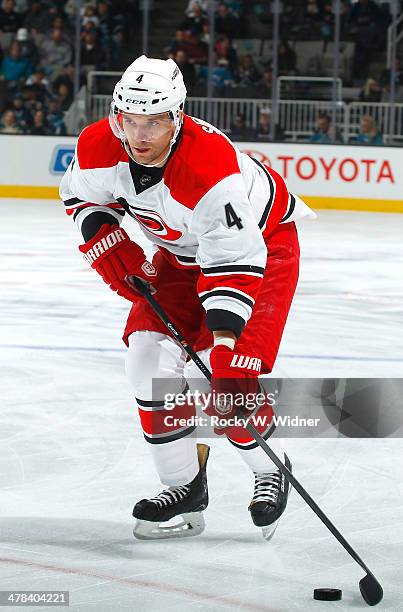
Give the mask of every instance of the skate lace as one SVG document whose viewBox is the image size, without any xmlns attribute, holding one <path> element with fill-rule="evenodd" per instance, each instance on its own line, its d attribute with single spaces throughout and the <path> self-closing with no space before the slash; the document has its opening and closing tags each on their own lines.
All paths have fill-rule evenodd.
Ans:
<svg viewBox="0 0 403 612">
<path fill-rule="evenodd" d="M 276 504 L 281 484 L 281 475 L 279 471 L 271 473 L 265 473 L 261 474 L 255 473 L 255 488 L 252 503 L 261 502 L 259 501 L 268 502 L 273 505 Z"/>
<path fill-rule="evenodd" d="M 169 506 L 182 500 L 188 494 L 189 490 L 189 485 L 182 485 L 180 486 L 171 487 L 159 493 L 156 497 L 150 498 L 149 502 L 150 501 L 157 505 L 158 508 L 165 507 Z"/>
</svg>

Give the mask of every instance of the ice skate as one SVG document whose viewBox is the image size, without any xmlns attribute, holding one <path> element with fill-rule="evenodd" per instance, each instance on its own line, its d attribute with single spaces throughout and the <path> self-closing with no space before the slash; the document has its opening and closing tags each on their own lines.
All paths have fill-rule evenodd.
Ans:
<svg viewBox="0 0 403 612">
<path fill-rule="evenodd" d="M 197 535 L 203 532 L 205 525 L 202 511 L 208 507 L 208 491 L 206 471 L 206 466 L 210 450 L 208 446 L 203 444 L 198 444 L 197 448 L 200 470 L 194 479 L 188 484 L 169 487 L 161 492 L 155 497 L 141 500 L 134 506 L 133 515 L 137 520 L 133 532 L 135 538 L 147 540 L 189 537 Z M 173 524 L 166 524 L 174 518 L 179 519 Z"/>
<path fill-rule="evenodd" d="M 276 470 L 275 472 L 261 473 L 254 473 L 255 477 L 255 483 L 254 494 L 251 502 L 249 508 L 253 522 L 256 526 L 261 527 L 263 536 L 266 540 L 270 540 L 274 534 L 279 520 L 285 509 L 287 504 L 290 485 L 280 471 Z M 287 468 L 291 471 L 292 467 L 287 455 L 284 455 L 284 462 Z"/>
</svg>

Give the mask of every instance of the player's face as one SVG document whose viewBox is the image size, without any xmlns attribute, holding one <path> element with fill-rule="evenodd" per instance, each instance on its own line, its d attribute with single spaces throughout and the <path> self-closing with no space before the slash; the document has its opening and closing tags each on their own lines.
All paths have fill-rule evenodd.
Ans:
<svg viewBox="0 0 403 612">
<path fill-rule="evenodd" d="M 134 158 L 139 164 L 158 164 L 159 160 L 163 161 L 169 150 L 170 143 L 175 131 L 175 125 L 168 113 L 146 116 L 128 113 L 122 113 L 119 119 Z"/>
</svg>

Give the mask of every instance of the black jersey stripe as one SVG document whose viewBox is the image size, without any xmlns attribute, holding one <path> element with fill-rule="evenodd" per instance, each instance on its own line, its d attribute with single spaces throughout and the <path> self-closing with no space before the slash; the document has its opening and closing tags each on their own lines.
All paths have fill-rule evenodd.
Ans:
<svg viewBox="0 0 403 612">
<path fill-rule="evenodd" d="M 254 305 L 254 301 L 250 298 L 236 292 L 225 289 L 214 289 L 200 297 L 202 303 L 208 299 L 212 297 L 220 296 L 229 297 L 237 300 L 246 304 L 252 309 Z"/>
<path fill-rule="evenodd" d="M 290 203 L 289 208 L 285 216 L 281 219 L 280 223 L 282 223 L 289 219 L 290 217 L 293 213 L 295 208 L 296 202 L 295 198 L 291 193 L 290 195 Z"/>
<path fill-rule="evenodd" d="M 75 197 L 64 201 L 64 205 L 67 207 L 73 206 L 84 202 L 86 201 Z"/>
<path fill-rule="evenodd" d="M 244 274 L 253 273 L 258 274 L 264 276 L 264 268 L 258 266 L 250 265 L 243 265 L 231 264 L 229 265 L 223 265 L 205 268 L 200 269 L 204 275 L 214 274 L 218 275 L 222 273 L 246 273 Z"/>
<path fill-rule="evenodd" d="M 240 316 L 228 310 L 218 309 L 208 309 L 206 312 L 206 323 L 207 327 L 210 331 L 225 330 L 231 331 L 239 338 L 246 324 L 246 320 Z"/>
<path fill-rule="evenodd" d="M 120 209 L 116 209 L 112 208 L 110 209 L 106 206 L 104 207 L 99 207 L 99 210 L 95 209 L 90 211 L 88 216 L 94 215 L 98 215 L 102 214 L 111 216 L 116 220 L 113 214 L 117 214 L 122 217 L 125 215 L 125 211 Z M 78 215 L 84 211 L 88 210 L 89 206 L 87 205 L 78 207 L 73 214 L 73 220 L 75 221 Z M 108 210 L 105 210 L 106 207 Z"/>
<path fill-rule="evenodd" d="M 180 430 L 170 435 L 152 436 L 152 437 L 143 433 L 145 439 L 148 443 L 153 444 L 163 444 L 171 442 L 189 436 L 197 428 L 194 426 Z"/>
<path fill-rule="evenodd" d="M 189 263 L 196 263 L 196 258 L 194 257 L 185 256 L 177 255 L 174 254 L 175 258 L 180 262 Z"/>
<path fill-rule="evenodd" d="M 140 407 L 149 408 L 164 408 L 165 406 L 165 400 L 156 400 L 150 401 L 142 400 L 136 397 L 136 399 L 135 397 L 137 403 Z"/>
<path fill-rule="evenodd" d="M 266 205 L 260 220 L 258 224 L 259 228 L 262 229 L 266 222 L 270 212 L 273 202 L 275 191 L 275 186 L 272 178 L 265 168 L 263 164 L 256 159 L 252 157 L 252 160 L 263 170 L 265 174 L 268 179 L 270 187 L 270 197 Z"/>
</svg>

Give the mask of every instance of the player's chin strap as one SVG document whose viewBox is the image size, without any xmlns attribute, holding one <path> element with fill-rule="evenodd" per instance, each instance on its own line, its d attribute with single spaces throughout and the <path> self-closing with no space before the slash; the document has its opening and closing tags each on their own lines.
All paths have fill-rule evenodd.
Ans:
<svg viewBox="0 0 403 612">
<path fill-rule="evenodd" d="M 363 570 L 367 573 L 359 582 L 360 591 L 366 603 L 371 606 L 378 604 L 383 599 L 383 590 L 381 585 L 360 557 L 295 477 L 277 456 L 249 420 L 245 427 L 265 453 L 304 500 L 337 540 Z M 156 314 L 181 346 L 208 380 L 211 381 L 211 372 L 168 317 L 163 309 L 151 293 L 148 283 L 137 277 L 131 276 L 126 279 L 148 302 Z"/>
</svg>

